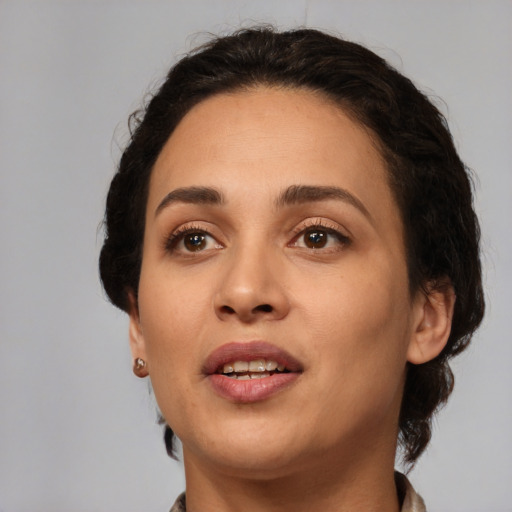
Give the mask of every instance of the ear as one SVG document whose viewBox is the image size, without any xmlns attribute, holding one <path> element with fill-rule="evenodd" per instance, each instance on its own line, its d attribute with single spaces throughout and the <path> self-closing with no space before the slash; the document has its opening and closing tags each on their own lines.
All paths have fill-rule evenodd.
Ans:
<svg viewBox="0 0 512 512">
<path fill-rule="evenodd" d="M 415 299 L 414 310 L 414 323 L 412 336 L 407 353 L 407 360 L 413 364 L 423 364 L 437 357 L 445 347 L 450 335 L 455 301 L 456 297 L 450 281 L 446 280 L 434 283 L 428 283 L 423 289 L 419 290 Z"/>
<path fill-rule="evenodd" d="M 128 297 L 130 305 L 129 314 L 129 334 L 130 348 L 133 361 L 140 358 L 147 362 L 146 353 L 146 346 L 141 326 L 138 305 L 134 292 L 130 290 L 128 293 Z"/>
</svg>

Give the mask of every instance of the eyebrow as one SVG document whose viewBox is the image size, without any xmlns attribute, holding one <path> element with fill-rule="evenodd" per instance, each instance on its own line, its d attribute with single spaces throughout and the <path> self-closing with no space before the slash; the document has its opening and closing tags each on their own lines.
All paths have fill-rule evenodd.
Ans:
<svg viewBox="0 0 512 512">
<path fill-rule="evenodd" d="M 361 201 L 347 190 L 339 187 L 331 186 L 293 185 L 284 190 L 279 196 L 275 202 L 275 207 L 279 209 L 285 206 L 303 204 L 311 202 L 317 202 L 331 199 L 343 201 L 353 206 L 363 213 L 367 218 L 371 220 L 371 215 Z M 221 192 L 215 188 L 209 187 L 192 186 L 179 188 L 170 192 L 164 197 L 155 210 L 155 217 L 165 208 L 174 203 L 220 205 L 224 203 L 224 198 Z"/>
<path fill-rule="evenodd" d="M 222 194 L 214 188 L 193 186 L 194 187 L 185 187 L 176 189 L 167 194 L 159 204 L 155 211 L 155 217 L 165 208 L 174 203 L 204 204 L 219 205 L 223 203 L 224 201 Z"/>
<path fill-rule="evenodd" d="M 287 205 L 295 205 L 332 199 L 336 200 L 340 200 L 350 204 L 362 212 L 367 218 L 371 220 L 371 216 L 369 212 L 362 202 L 355 196 L 345 189 L 339 187 L 329 186 L 293 185 L 284 190 L 280 195 L 276 201 L 276 207 L 280 208 Z"/>
</svg>

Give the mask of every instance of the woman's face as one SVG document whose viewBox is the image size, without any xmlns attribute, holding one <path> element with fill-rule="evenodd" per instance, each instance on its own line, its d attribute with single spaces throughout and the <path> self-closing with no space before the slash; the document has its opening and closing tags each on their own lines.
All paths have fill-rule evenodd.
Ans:
<svg viewBox="0 0 512 512">
<path fill-rule="evenodd" d="M 280 475 L 316 461 L 364 457 L 384 446 L 393 454 L 409 342 L 415 329 L 416 307 L 409 294 L 402 225 L 398 209 L 388 185 L 385 164 L 366 130 L 322 97 L 306 91 L 260 88 L 250 91 L 219 95 L 201 102 L 186 115 L 167 142 L 154 167 L 149 192 L 137 312 L 131 313 L 131 336 L 133 355 L 146 359 L 156 399 L 167 422 L 183 442 L 186 464 L 209 464 L 240 474 Z"/>
</svg>

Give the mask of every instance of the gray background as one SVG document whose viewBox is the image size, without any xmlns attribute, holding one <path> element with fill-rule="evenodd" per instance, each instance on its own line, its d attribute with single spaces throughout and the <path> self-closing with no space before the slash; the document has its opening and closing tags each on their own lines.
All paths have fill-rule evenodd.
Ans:
<svg viewBox="0 0 512 512">
<path fill-rule="evenodd" d="M 125 316 L 105 302 L 97 277 L 97 256 L 101 243 L 99 229 L 106 189 L 127 134 L 125 119 L 180 54 L 204 39 L 200 31 L 225 32 L 253 21 L 273 22 L 285 27 L 301 24 L 340 32 L 385 56 L 425 90 L 440 96 L 463 159 L 478 172 L 477 209 L 482 219 L 485 275 L 489 305 L 485 323 L 469 351 L 455 363 L 456 389 L 449 405 L 439 416 L 432 445 L 410 476 L 433 512 L 512 511 L 512 439 L 510 309 L 512 302 L 511 242 L 512 80 L 512 3 L 508 1 L 290 1 L 50 1 L 0 0 L 0 209 L 1 213 L 0 400 L 0 510 L 4 512 L 166 511 L 184 484 L 181 466 L 167 458 L 155 420 L 155 407 L 146 384 L 132 376 Z"/>
</svg>

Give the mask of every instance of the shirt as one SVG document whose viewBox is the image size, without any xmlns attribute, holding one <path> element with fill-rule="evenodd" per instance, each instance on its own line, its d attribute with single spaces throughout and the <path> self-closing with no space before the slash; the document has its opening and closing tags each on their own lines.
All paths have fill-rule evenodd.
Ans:
<svg viewBox="0 0 512 512">
<path fill-rule="evenodd" d="M 402 473 L 395 472 L 395 479 L 398 492 L 400 496 L 403 496 L 403 503 L 401 508 L 401 512 L 426 512 L 426 508 L 423 499 L 417 494 L 408 480 Z M 186 512 L 186 500 L 185 493 L 182 493 L 178 498 L 169 512 Z"/>
</svg>

